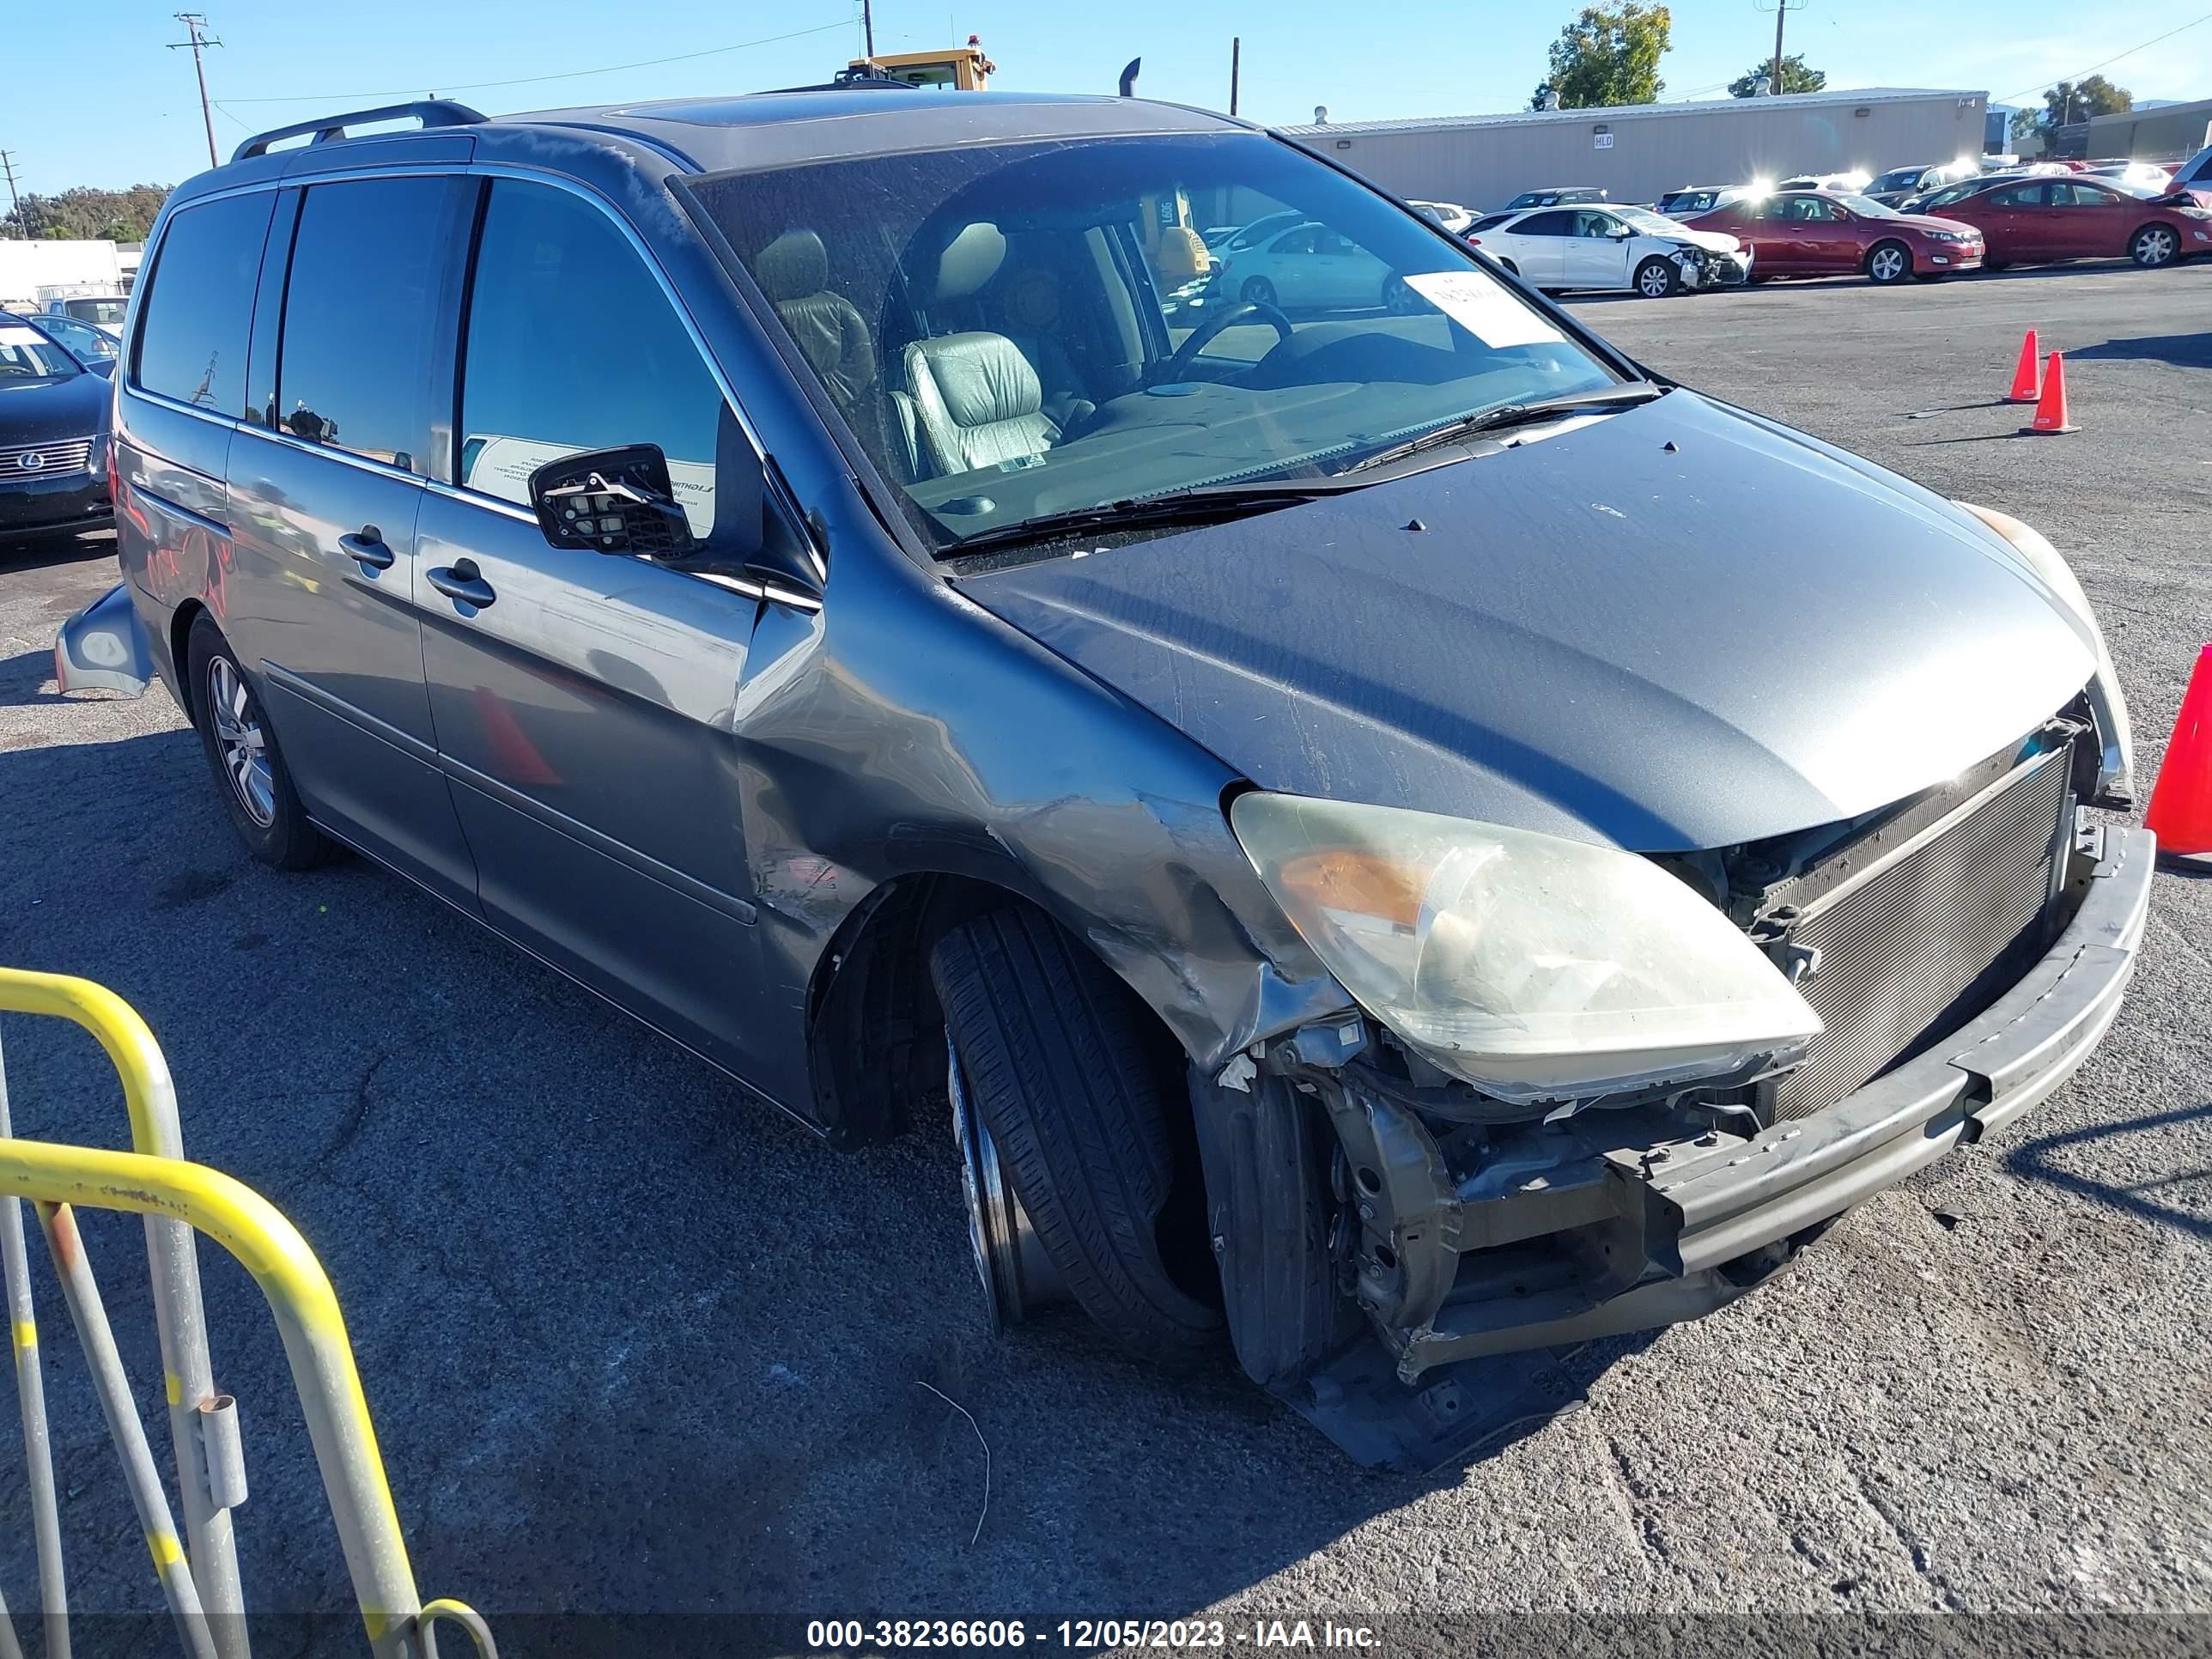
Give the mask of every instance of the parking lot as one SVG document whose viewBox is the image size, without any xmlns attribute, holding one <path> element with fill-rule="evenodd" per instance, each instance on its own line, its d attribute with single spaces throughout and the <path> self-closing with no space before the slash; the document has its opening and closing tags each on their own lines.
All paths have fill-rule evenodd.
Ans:
<svg viewBox="0 0 2212 1659">
<path fill-rule="evenodd" d="M 272 1197 L 321 1254 L 346 1310 L 424 1595 L 460 1595 L 511 1627 L 508 1651 L 749 1652 L 798 1640 L 724 1615 L 1295 1619 L 1379 1624 L 1392 1653 L 1495 1648 L 1494 1613 L 2212 1612 L 2212 881 L 2161 872 L 2133 996 L 2094 1060 L 2038 1113 L 1864 1206 L 1771 1285 L 1702 1324 L 1595 1346 L 1576 1363 L 1589 1407 L 1428 1481 L 1364 1474 L 1224 1363 L 1192 1382 L 1169 1382 L 1120 1357 L 1072 1314 L 994 1340 L 975 1283 L 949 1133 L 845 1158 L 590 997 L 364 862 L 284 877 L 247 861 L 223 817 L 196 741 L 167 698 L 58 697 L 49 654 L 56 626 L 116 579 L 108 540 L 0 550 L 0 961 L 100 980 L 147 1016 L 175 1068 L 189 1150 Z M 2039 526 L 2069 555 L 2101 615 L 2135 714 L 2139 793 L 2146 793 L 2212 610 L 2212 263 L 2153 272 L 2095 264 L 1879 290 L 1858 280 L 1570 307 L 1650 367 Z M 241 1400 L 252 1495 L 239 1517 L 246 1584 L 256 1604 L 334 1611 L 266 1644 L 268 1652 L 360 1651 L 340 1559 L 274 1335 L 250 1279 L 205 1252 L 216 1379 Z M 81 1364 L 58 1329 L 44 1350 L 80 1607 L 159 1607 Z M 76 1033 L 15 1018 L 0 1029 L 20 1133 L 120 1145 L 121 1105 L 99 1053 Z M 158 1413 L 158 1370 L 136 1224 L 86 1219 L 142 1402 Z M 1998 404 L 2028 326 L 2066 356 L 2076 435 L 2021 438 L 2025 411 Z M 27 1532 L 0 1542 L 0 1589 L 28 1598 Z M 0 1452 L 0 1510 L 25 1515 L 18 1457 Z M 1733 532 L 1786 553 L 1792 526 L 1745 520 Z"/>
</svg>

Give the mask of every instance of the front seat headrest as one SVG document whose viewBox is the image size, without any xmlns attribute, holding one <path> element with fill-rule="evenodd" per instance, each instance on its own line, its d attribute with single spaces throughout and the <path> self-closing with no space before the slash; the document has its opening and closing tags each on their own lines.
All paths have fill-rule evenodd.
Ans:
<svg viewBox="0 0 2212 1659">
<path fill-rule="evenodd" d="M 817 293 L 828 286 L 828 260 L 826 250 L 818 234 L 807 228 L 787 230 L 763 248 L 754 262 L 754 276 L 769 299 L 775 303 L 794 300 Z"/>
<path fill-rule="evenodd" d="M 1006 254 L 1006 240 L 994 223 L 981 222 L 967 225 L 954 237 L 939 257 L 934 300 L 948 301 L 972 295 L 987 284 L 999 271 Z"/>
</svg>

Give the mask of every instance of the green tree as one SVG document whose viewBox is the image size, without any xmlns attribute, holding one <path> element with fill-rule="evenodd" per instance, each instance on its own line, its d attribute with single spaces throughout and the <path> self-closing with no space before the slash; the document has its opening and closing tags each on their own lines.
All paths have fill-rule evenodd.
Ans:
<svg viewBox="0 0 2212 1659">
<path fill-rule="evenodd" d="M 1659 60 L 1670 46 L 1671 15 L 1667 5 L 1643 5 L 1637 0 L 1623 0 L 1617 9 L 1586 7 L 1549 48 L 1550 73 L 1547 83 L 1557 93 L 1561 108 L 1585 108 L 1656 102 L 1664 86 L 1657 73 Z"/>
<path fill-rule="evenodd" d="M 2077 82 L 2061 81 L 2045 92 L 2045 108 L 2039 121 L 2045 133 L 2060 125 L 2085 121 L 2094 116 L 2124 112 L 2133 107 L 2132 93 L 2111 83 L 2102 75 L 2092 75 Z"/>
<path fill-rule="evenodd" d="M 1802 54 L 1790 54 L 1782 59 L 1782 94 L 1814 93 L 1826 88 L 1826 73 L 1806 66 Z M 1773 65 L 1771 58 L 1762 62 L 1729 85 L 1729 96 L 1746 99 L 1758 94 L 1759 88 L 1772 76 Z"/>
<path fill-rule="evenodd" d="M 20 206 L 0 216 L 0 234 L 14 237 L 32 236 L 68 240 L 143 240 L 170 187 L 141 184 L 119 191 L 77 186 L 49 197 L 26 192 Z"/>
</svg>

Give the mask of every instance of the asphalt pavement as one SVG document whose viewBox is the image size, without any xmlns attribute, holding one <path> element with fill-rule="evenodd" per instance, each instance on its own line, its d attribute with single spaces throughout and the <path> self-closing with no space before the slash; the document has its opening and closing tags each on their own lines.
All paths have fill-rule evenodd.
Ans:
<svg viewBox="0 0 2212 1659">
<path fill-rule="evenodd" d="M 463 1595 L 507 1626 L 508 1653 L 803 1651 L 803 1638 L 729 1616 L 1007 1619 L 1154 1618 L 1370 1626 L 1386 1653 L 1496 1651 L 1528 1610 L 1601 1619 L 1546 1626 L 1545 1644 L 1840 1640 L 1860 1626 L 1790 1624 L 1805 1614 L 2060 1614 L 2008 1636 L 2201 1646 L 2211 1630 L 2212 1554 L 2212 881 L 2161 873 L 2132 999 L 2092 1062 L 2039 1111 L 1867 1205 L 1768 1287 L 1702 1323 L 1596 1346 L 1578 1364 L 1589 1407 L 1436 1479 L 1364 1474 L 1227 1366 L 1177 1382 L 1117 1356 L 1070 1316 L 994 1338 L 972 1275 L 950 1133 L 845 1157 L 431 899 L 358 860 L 289 877 L 248 862 L 225 823 L 197 743 L 167 697 L 57 696 L 48 656 L 57 625 L 115 580 L 110 541 L 0 550 L 0 962 L 90 975 L 136 1005 L 175 1069 L 190 1150 L 273 1198 L 320 1253 L 344 1304 L 423 1593 Z M 1650 367 L 2039 526 L 2069 555 L 2104 620 L 2133 710 L 2146 789 L 2212 614 L 2212 263 L 2153 274 L 2105 264 L 1881 290 L 1844 282 L 1573 307 Z M 238 1521 L 254 1605 L 283 1612 L 263 1652 L 366 1652 L 275 1335 L 249 1279 L 204 1249 L 217 1379 L 240 1398 L 252 1492 Z M 79 1608 L 145 1611 L 160 1604 L 80 1363 L 57 1322 L 43 1346 Z M 122 1145 L 121 1102 L 97 1049 L 73 1030 L 0 1020 L 20 1133 Z M 137 1224 L 90 1216 L 85 1231 L 150 1421 L 161 1388 Z M 2024 439 L 2003 393 L 2025 326 L 2067 355 L 2076 435 Z M 0 1589 L 18 1610 L 35 1601 L 19 1456 L 0 1434 Z M 82 1651 L 170 1651 L 157 1623 L 88 1623 Z M 1735 524 L 1717 501 L 1715 533 L 1786 540 L 1789 526 Z M 1907 1626 L 1990 1638 L 1995 1624 Z"/>
</svg>

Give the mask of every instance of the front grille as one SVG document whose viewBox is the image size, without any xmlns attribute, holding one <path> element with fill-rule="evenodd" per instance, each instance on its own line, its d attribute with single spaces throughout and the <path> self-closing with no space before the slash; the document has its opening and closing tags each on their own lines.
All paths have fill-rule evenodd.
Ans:
<svg viewBox="0 0 2212 1659">
<path fill-rule="evenodd" d="M 1817 970 L 1800 988 L 1826 1026 L 1798 1069 L 1769 1086 L 1771 1115 L 1775 1119 L 1801 1118 L 1833 1104 L 1900 1059 L 1919 1052 L 1963 1024 L 2020 975 L 2049 941 L 2072 805 L 2069 747 L 2061 746 L 2028 760 L 1956 807 L 1917 836 L 1805 907 L 1787 933 L 1790 944 L 1820 951 Z"/>
<path fill-rule="evenodd" d="M 0 485 L 10 479 L 36 477 L 88 471 L 93 439 L 88 437 L 47 443 L 0 447 Z"/>
</svg>

